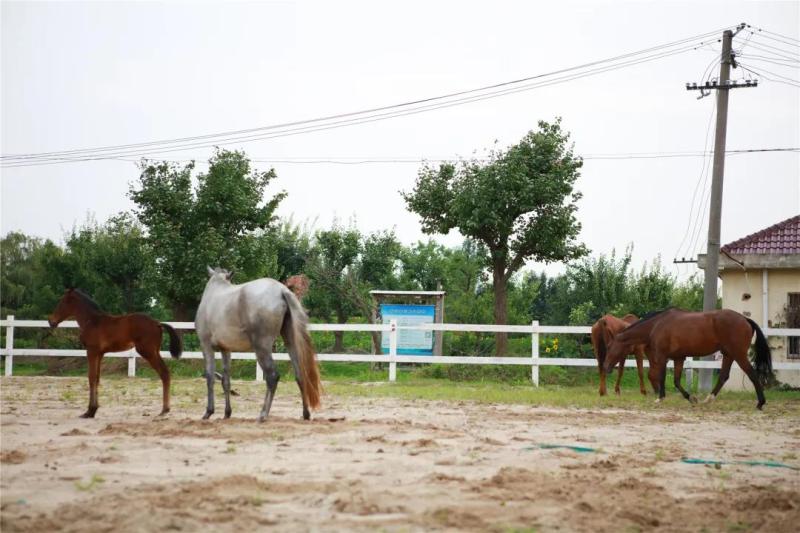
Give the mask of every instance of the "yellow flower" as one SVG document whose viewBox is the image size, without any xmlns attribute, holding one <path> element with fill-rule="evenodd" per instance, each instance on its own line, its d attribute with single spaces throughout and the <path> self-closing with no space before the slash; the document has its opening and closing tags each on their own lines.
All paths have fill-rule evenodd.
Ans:
<svg viewBox="0 0 800 533">
<path fill-rule="evenodd" d="M 551 351 L 549 347 L 546 347 L 546 353 L 549 353 Z"/>
</svg>

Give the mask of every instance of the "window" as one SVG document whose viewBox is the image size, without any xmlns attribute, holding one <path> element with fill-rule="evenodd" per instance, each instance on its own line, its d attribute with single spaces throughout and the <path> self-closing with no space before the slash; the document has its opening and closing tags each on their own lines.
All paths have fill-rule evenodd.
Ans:
<svg viewBox="0 0 800 533">
<path fill-rule="evenodd" d="M 800 328 L 800 293 L 788 293 L 788 302 L 786 312 L 786 322 L 788 328 Z M 800 359 L 800 336 L 790 336 L 788 339 L 788 348 L 787 359 Z"/>
</svg>

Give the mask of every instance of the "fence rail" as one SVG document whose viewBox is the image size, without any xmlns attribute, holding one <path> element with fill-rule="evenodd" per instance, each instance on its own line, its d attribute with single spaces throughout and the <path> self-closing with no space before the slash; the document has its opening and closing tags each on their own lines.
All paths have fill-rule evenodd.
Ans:
<svg viewBox="0 0 800 533">
<path fill-rule="evenodd" d="M 396 381 L 397 363 L 509 365 L 530 366 L 532 384 L 539 386 L 539 368 L 543 366 L 596 367 L 596 359 L 579 358 L 539 357 L 539 335 L 544 334 L 590 334 L 591 328 L 587 326 L 546 326 L 534 321 L 529 325 L 444 324 L 400 325 L 393 321 L 388 324 L 309 324 L 309 330 L 316 331 L 379 332 L 390 335 L 389 354 L 318 354 L 318 360 L 325 362 L 356 362 L 387 363 L 389 368 L 389 381 Z M 453 356 L 402 355 L 397 353 L 399 330 L 506 333 L 519 333 L 531 335 L 532 344 L 530 357 Z M 48 322 L 43 320 L 16 320 L 13 315 L 4 320 L 0 320 L 0 327 L 6 327 L 6 344 L 0 353 L 5 359 L 5 376 L 11 376 L 13 372 L 13 360 L 15 356 L 63 357 L 86 357 L 86 350 L 66 349 L 31 349 L 14 347 L 14 328 L 50 328 Z M 137 353 L 133 349 L 128 351 L 109 353 L 107 357 L 128 359 L 128 376 L 135 377 Z M 719 368 L 722 362 L 694 360 L 690 358 L 686 360 L 684 367 L 687 371 L 700 368 Z M 765 336 L 800 336 L 800 329 L 782 328 L 763 328 Z M 773 368 L 777 370 L 800 370 L 800 362 L 773 362 Z M 255 354 L 251 352 L 232 352 L 233 360 L 256 360 Z M 173 328 L 181 330 L 194 330 L 194 322 L 168 322 Z M 188 359 L 203 359 L 202 351 L 183 352 L 181 357 Z M 78 324 L 74 320 L 60 323 L 59 328 L 77 328 Z M 288 353 L 273 353 L 275 360 L 289 361 Z M 256 362 L 256 380 L 263 380 L 263 372 Z M 170 357 L 169 352 L 163 350 L 162 357 Z M 644 366 L 649 368 L 649 362 L 645 359 Z"/>
</svg>

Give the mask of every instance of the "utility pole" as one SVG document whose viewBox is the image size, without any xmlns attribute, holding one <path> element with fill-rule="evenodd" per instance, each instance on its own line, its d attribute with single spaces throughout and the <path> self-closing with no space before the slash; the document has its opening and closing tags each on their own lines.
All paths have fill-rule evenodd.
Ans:
<svg viewBox="0 0 800 533">
<path fill-rule="evenodd" d="M 687 83 L 686 90 L 701 90 L 701 97 L 713 90 L 717 91 L 717 110 L 710 204 L 706 260 L 704 275 L 704 288 L 703 311 L 716 310 L 720 245 L 722 198 L 725 157 L 729 90 L 736 88 L 757 87 L 757 82 L 736 83 L 730 81 L 730 66 L 736 67 L 735 58 L 732 52 L 732 40 L 734 35 L 744 28 L 746 24 L 740 24 L 735 31 L 727 30 L 723 33 L 719 81 L 711 83 L 706 82 L 705 86 Z M 699 369 L 699 391 L 706 392 L 712 389 L 713 369 Z M 713 355 L 704 359 L 713 361 Z"/>
</svg>

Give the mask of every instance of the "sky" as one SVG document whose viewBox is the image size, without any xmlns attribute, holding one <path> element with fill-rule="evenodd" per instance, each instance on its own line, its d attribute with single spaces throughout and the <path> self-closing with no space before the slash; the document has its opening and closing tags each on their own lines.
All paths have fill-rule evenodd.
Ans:
<svg viewBox="0 0 800 533">
<path fill-rule="evenodd" d="M 162 140 L 263 126 L 394 104 L 527 77 L 659 45 L 744 22 L 774 33 L 758 33 L 745 45 L 743 32 L 733 43 L 742 49 L 741 65 L 800 81 L 800 2 L 206 2 L 3 2 L 2 7 L 2 154 L 34 153 Z M 596 155 L 703 151 L 713 139 L 714 96 L 701 99 L 684 85 L 715 71 L 720 47 L 713 39 L 699 49 L 569 82 L 433 111 L 337 129 L 225 146 L 246 151 L 259 169 L 275 168 L 277 175 L 267 193 L 288 192 L 277 213 L 318 230 L 352 220 L 364 233 L 391 228 L 405 245 L 425 238 L 417 216 L 407 211 L 399 192 L 412 190 L 422 159 L 453 159 L 516 143 L 540 121 L 561 118 L 574 143 L 575 154 L 587 156 L 575 189 L 583 193 L 577 216 L 583 227 L 579 238 L 596 254 L 621 251 L 633 243 L 636 266 L 660 256 L 668 269 L 684 278 L 697 271 L 693 265 L 673 266 L 673 257 L 692 257 L 705 246 L 707 218 L 701 198 L 711 183 L 703 157 L 596 159 Z M 60 241 L 72 227 L 92 217 L 98 221 L 134 207 L 126 194 L 139 175 L 134 161 L 105 160 L 0 169 L 0 234 L 16 231 Z M 722 221 L 723 244 L 800 213 L 800 152 L 733 154 L 726 157 Z M 800 147 L 800 88 L 760 78 L 758 88 L 731 90 L 727 142 L 728 150 Z M 146 154 L 153 159 L 196 160 L 201 171 L 214 149 L 200 146 L 186 151 Z M 342 164 L 366 159 L 411 159 L 412 163 Z M 449 247 L 461 243 L 460 234 L 433 237 Z M 300 159 L 335 159 L 339 164 L 288 163 Z M 739 67 L 731 75 L 737 79 L 747 74 Z M 564 268 L 557 264 L 546 267 L 552 273 Z"/>
</svg>

